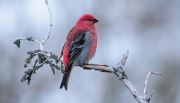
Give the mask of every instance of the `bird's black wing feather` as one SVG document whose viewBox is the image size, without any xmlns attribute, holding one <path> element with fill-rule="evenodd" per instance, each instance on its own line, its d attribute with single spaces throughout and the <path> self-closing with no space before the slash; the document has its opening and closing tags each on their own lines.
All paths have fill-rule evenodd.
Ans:
<svg viewBox="0 0 180 103">
<path fill-rule="evenodd" d="M 69 57 L 68 64 L 65 66 L 67 67 L 79 56 L 82 51 L 82 49 L 84 45 L 85 41 L 86 31 L 78 31 L 78 35 L 76 35 L 76 36 L 71 42 L 68 53 L 68 59 Z"/>
<path fill-rule="evenodd" d="M 80 54 L 82 51 L 82 49 L 84 45 L 85 41 L 86 31 L 78 31 L 78 33 L 74 39 L 72 39 L 72 40 L 69 47 L 68 56 L 69 59 L 67 64 L 65 68 L 65 69 L 67 72 L 67 74 L 64 74 L 60 87 L 60 89 L 64 86 L 67 91 L 68 83 L 69 79 L 72 68 L 73 62 Z M 61 54 L 63 54 L 62 52 Z"/>
</svg>

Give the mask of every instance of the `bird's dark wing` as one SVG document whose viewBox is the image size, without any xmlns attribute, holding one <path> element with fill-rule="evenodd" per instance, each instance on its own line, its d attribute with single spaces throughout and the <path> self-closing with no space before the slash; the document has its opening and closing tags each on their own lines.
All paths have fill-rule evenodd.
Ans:
<svg viewBox="0 0 180 103">
<path fill-rule="evenodd" d="M 77 33 L 79 34 L 75 35 L 77 36 L 73 38 L 70 44 L 68 53 L 68 57 L 69 59 L 67 64 L 66 67 L 69 67 L 74 60 L 79 56 L 82 51 L 84 45 L 86 41 L 86 38 L 85 38 L 87 34 L 87 31 L 78 31 Z"/>
<path fill-rule="evenodd" d="M 70 75 L 72 69 L 73 61 L 79 56 L 82 51 L 82 49 L 86 40 L 85 39 L 86 35 L 87 35 L 86 31 L 78 31 L 76 37 L 73 38 L 70 42 L 70 44 L 68 54 L 68 59 L 69 57 L 67 65 L 65 66 L 65 70 L 66 74 L 64 74 L 60 87 L 60 89 L 64 86 L 67 91 L 68 85 L 68 83 Z M 63 53 L 62 51 L 61 55 Z"/>
</svg>

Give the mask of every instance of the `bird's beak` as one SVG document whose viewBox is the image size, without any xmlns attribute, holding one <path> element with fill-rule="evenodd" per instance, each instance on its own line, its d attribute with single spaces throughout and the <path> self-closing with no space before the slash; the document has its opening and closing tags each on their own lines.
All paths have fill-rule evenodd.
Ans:
<svg viewBox="0 0 180 103">
<path fill-rule="evenodd" d="M 95 18 L 93 21 L 93 23 L 97 23 L 99 21 Z"/>
</svg>

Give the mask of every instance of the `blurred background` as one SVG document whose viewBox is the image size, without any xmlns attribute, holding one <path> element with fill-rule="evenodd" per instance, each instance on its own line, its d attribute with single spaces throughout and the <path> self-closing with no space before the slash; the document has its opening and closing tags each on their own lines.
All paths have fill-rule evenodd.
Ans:
<svg viewBox="0 0 180 103">
<path fill-rule="evenodd" d="M 147 97 L 151 94 L 153 90 L 156 90 L 152 98 L 152 103 L 180 103 L 180 85 L 179 81 L 180 75 L 180 0 L 124 0 L 90 0 L 92 1 L 78 0 L 74 1 L 70 0 L 49 0 L 49 4 L 51 8 L 53 25 L 50 37 L 44 46 L 44 50 L 53 52 L 59 56 L 66 37 L 69 31 L 74 25 L 79 17 L 85 13 L 93 14 L 99 21 L 96 25 L 98 32 L 98 46 L 95 57 L 89 63 L 105 64 L 116 67 L 118 63 L 124 53 L 128 50 L 130 51 L 129 57 L 124 68 L 130 81 L 141 94 L 143 94 L 143 87 L 147 74 L 150 70 L 163 73 L 163 76 L 155 75 L 151 75 L 149 79 L 147 88 L 148 92 Z M 29 85 L 25 82 L 20 82 L 21 77 L 24 75 L 24 71 L 32 67 L 33 63 L 26 68 L 23 68 L 24 60 L 27 56 L 26 52 L 32 50 L 38 49 L 39 47 L 35 42 L 22 41 L 20 50 L 12 41 L 22 37 L 34 37 L 41 42 L 47 34 L 49 26 L 49 14 L 44 0 L 0 0 L 0 81 L 0 103 L 72 103 L 135 103 L 137 102 L 123 84 L 114 74 L 106 73 L 102 73 L 98 71 L 90 70 L 84 70 L 78 67 L 75 67 L 72 72 L 67 91 L 64 89 L 59 89 L 63 74 L 58 70 L 54 76 L 49 66 L 45 66 L 39 69 L 36 74 L 32 76 L 31 84 Z"/>
</svg>

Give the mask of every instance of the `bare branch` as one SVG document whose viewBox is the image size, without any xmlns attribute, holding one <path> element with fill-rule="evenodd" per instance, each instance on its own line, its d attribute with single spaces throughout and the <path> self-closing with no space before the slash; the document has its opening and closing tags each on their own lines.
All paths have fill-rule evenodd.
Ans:
<svg viewBox="0 0 180 103">
<path fill-rule="evenodd" d="M 154 74 L 161 75 L 163 74 L 158 72 L 153 72 L 150 74 Z"/>
<path fill-rule="evenodd" d="M 147 82 L 149 77 L 152 72 L 153 71 L 150 71 L 147 76 L 146 81 L 145 79 L 144 90 L 144 98 L 146 98 L 147 90 L 146 92 Z"/>
<path fill-rule="evenodd" d="M 150 102 L 151 98 L 153 95 L 155 91 L 155 89 L 153 92 L 150 97 L 146 99 L 147 89 L 146 91 L 147 85 L 147 83 L 150 76 L 152 74 L 163 75 L 161 73 L 150 71 L 147 75 L 144 86 L 144 100 L 145 98 L 147 102 Z"/>
<path fill-rule="evenodd" d="M 20 44 L 21 42 L 19 41 L 24 40 L 33 41 L 40 45 L 40 42 L 35 39 L 36 38 L 30 37 L 26 37 L 28 38 L 20 38 L 14 41 L 13 43 L 19 47 L 17 48 L 20 48 Z"/>
<path fill-rule="evenodd" d="M 125 73 L 123 69 L 123 67 L 125 64 L 129 54 L 129 51 L 127 49 L 126 54 L 123 55 L 123 57 L 119 63 L 119 66 L 118 66 L 116 71 L 118 71 L 118 75 L 120 75 L 119 78 L 119 79 L 123 79 L 125 75 L 126 76 L 125 74 L 124 76 Z"/>
<path fill-rule="evenodd" d="M 123 79 L 121 80 L 123 83 L 127 88 L 133 96 L 137 101 L 139 103 L 146 103 L 146 102 L 140 94 L 130 82 L 128 79 Z"/>
<path fill-rule="evenodd" d="M 146 103 L 145 99 L 143 99 L 143 98 L 140 94 L 131 83 L 128 79 L 126 74 L 125 73 L 123 69 L 123 65 L 124 66 L 129 54 L 129 51 L 127 51 L 126 54 L 123 55 L 123 57 L 119 63 L 119 66 L 117 68 L 106 66 L 108 65 L 103 65 L 93 64 L 83 65 L 82 67 L 86 69 L 91 69 L 89 70 L 94 69 L 102 72 L 106 72 L 113 73 L 117 76 L 119 77 L 119 78 L 127 88 L 133 96 L 138 102 L 139 103 Z"/>
<path fill-rule="evenodd" d="M 145 100 L 149 103 L 150 103 L 150 101 L 152 97 L 155 92 L 155 91 L 154 89 L 150 96 Z"/>
<path fill-rule="evenodd" d="M 45 0 L 50 16 L 50 19 L 49 30 L 47 35 L 43 41 L 41 43 L 43 46 L 49 37 L 50 39 L 50 35 L 52 24 L 52 15 L 49 4 L 48 5 L 48 0 Z M 43 50 L 43 49 L 42 48 L 42 50 Z"/>
<path fill-rule="evenodd" d="M 124 54 L 122 59 L 119 63 L 119 67 L 116 68 L 121 69 L 122 69 L 123 72 L 123 66 L 124 66 L 129 54 L 129 51 L 127 50 L 126 54 Z"/>
<path fill-rule="evenodd" d="M 126 61 L 128 57 L 129 51 L 127 51 L 126 54 L 123 55 L 123 57 L 120 62 L 118 67 L 116 68 L 107 66 L 107 65 L 91 64 L 81 66 L 85 69 L 89 69 L 88 70 L 94 69 L 102 72 L 106 72 L 113 73 L 117 76 L 119 77 L 119 78 L 127 88 L 133 96 L 138 102 L 139 103 L 144 103 L 148 102 L 149 103 L 155 91 L 154 89 L 153 93 L 149 96 L 151 97 L 146 98 L 147 91 L 146 90 L 148 78 L 149 78 L 150 74 L 155 74 L 162 75 L 161 73 L 155 72 L 150 71 L 147 76 L 145 83 L 144 90 L 144 97 L 140 95 L 140 94 L 131 83 L 128 79 L 126 74 L 125 73 L 123 69 L 123 65 L 124 66 Z"/>
<path fill-rule="evenodd" d="M 138 102 L 139 103 L 145 103 L 145 102 L 140 94 L 131 83 L 128 79 L 126 73 L 125 75 L 125 70 L 124 72 L 123 67 L 125 64 L 129 54 L 129 51 L 127 51 L 126 54 L 123 55 L 123 59 L 122 57 L 120 64 L 119 62 L 119 67 L 116 68 L 118 69 L 114 70 L 119 72 L 118 75 L 119 73 L 119 78 L 127 88 L 133 96 Z M 115 74 L 117 74 L 116 72 Z"/>
<path fill-rule="evenodd" d="M 86 65 L 82 65 L 82 68 L 89 70 L 94 69 L 98 71 L 105 72 L 114 73 L 114 68 L 112 67 L 110 67 L 106 65 L 92 64 L 88 64 Z"/>
<path fill-rule="evenodd" d="M 126 61 L 128 57 L 129 51 L 127 51 L 125 55 L 124 53 L 122 60 L 119 62 L 119 66 L 117 68 L 113 67 L 110 67 L 106 65 L 93 64 L 83 65 L 82 67 L 85 69 L 90 69 L 88 70 L 94 69 L 98 71 L 104 72 L 108 72 L 116 74 L 116 76 L 121 77 L 125 75 L 120 76 L 120 74 L 123 74 L 124 73 L 123 69 L 123 65 L 124 66 Z"/>
<path fill-rule="evenodd" d="M 21 38 L 18 40 L 24 40 L 33 41 L 37 43 L 38 44 L 40 44 L 39 41 L 35 40 L 37 39 L 32 38 L 32 40 L 30 40 L 27 38 Z"/>
</svg>

